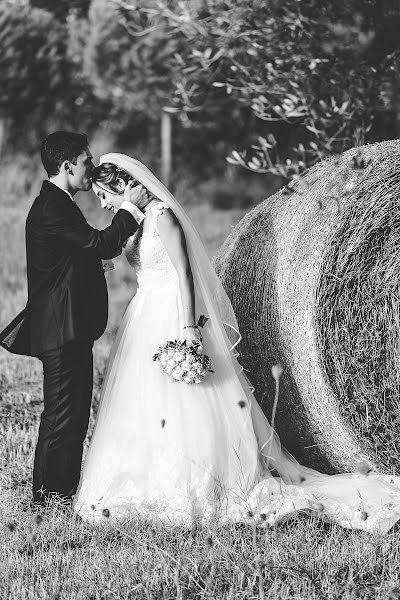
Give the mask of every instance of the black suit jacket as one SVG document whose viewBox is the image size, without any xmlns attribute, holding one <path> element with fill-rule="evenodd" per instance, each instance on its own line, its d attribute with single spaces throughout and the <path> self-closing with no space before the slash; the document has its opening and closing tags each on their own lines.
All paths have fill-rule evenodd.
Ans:
<svg viewBox="0 0 400 600">
<path fill-rule="evenodd" d="M 38 356 L 45 351 L 60 347 L 70 341 L 78 339 L 94 340 L 100 337 L 106 328 L 108 313 L 108 302 L 107 289 L 101 259 L 110 259 L 121 253 L 121 248 L 126 239 L 137 230 L 138 224 L 129 211 L 121 209 L 115 214 L 112 224 L 102 231 L 92 228 L 87 222 L 79 208 L 64 191 L 48 181 L 44 181 L 40 194 L 35 200 L 29 212 L 26 222 L 26 248 L 28 291 L 28 302 L 26 307 L 0 335 L 0 345 L 14 353 Z"/>
</svg>

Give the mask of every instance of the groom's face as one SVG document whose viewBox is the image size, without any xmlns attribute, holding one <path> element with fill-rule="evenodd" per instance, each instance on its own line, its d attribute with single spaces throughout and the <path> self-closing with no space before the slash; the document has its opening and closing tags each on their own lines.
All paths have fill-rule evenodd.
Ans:
<svg viewBox="0 0 400 600">
<path fill-rule="evenodd" d="M 93 158 L 88 147 L 76 158 L 76 164 L 71 164 L 70 182 L 73 188 L 82 191 L 88 191 L 91 187 L 94 165 L 92 161 Z"/>
</svg>

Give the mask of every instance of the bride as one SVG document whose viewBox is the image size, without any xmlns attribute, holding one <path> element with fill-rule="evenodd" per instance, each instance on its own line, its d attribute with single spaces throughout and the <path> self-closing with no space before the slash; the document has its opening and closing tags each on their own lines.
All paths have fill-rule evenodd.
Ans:
<svg viewBox="0 0 400 600">
<path fill-rule="evenodd" d="M 102 199 L 102 206 L 117 210 L 124 198 L 124 191 L 134 183 L 142 183 L 151 197 L 142 226 L 126 245 L 126 258 L 137 274 L 138 288 L 124 315 L 112 349 L 94 431 L 74 500 L 74 509 L 84 520 L 127 519 L 137 516 L 166 523 L 182 525 L 250 521 L 272 525 L 299 511 L 320 514 L 325 520 L 350 528 L 387 532 L 400 517 L 400 478 L 371 472 L 326 475 L 301 465 L 284 449 L 254 397 L 252 388 L 236 358 L 235 346 L 241 341 L 237 322 L 230 302 L 208 258 L 198 235 L 182 207 L 154 175 L 140 162 L 123 154 L 111 153 L 103 156 L 93 178 L 93 188 Z M 197 344 L 211 358 L 213 371 L 199 385 L 173 381 L 152 358 L 161 343 L 175 339 Z M 195 324 L 202 313 L 209 318 L 201 331 Z"/>
</svg>

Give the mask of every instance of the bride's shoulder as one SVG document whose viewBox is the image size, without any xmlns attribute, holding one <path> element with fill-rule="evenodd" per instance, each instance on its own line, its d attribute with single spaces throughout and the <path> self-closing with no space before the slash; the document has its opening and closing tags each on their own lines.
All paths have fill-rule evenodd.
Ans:
<svg viewBox="0 0 400 600">
<path fill-rule="evenodd" d="M 164 216 L 163 220 L 169 220 L 175 218 L 175 214 L 171 208 L 165 203 L 159 200 L 158 200 L 151 203 L 146 210 L 146 214 L 151 213 L 149 214 L 158 219 L 160 216 Z"/>
<path fill-rule="evenodd" d="M 179 221 L 171 207 L 161 201 L 158 201 L 157 204 L 151 207 L 151 211 L 154 216 L 154 224 L 157 230 L 163 231 L 167 234 L 180 227 Z"/>
<path fill-rule="evenodd" d="M 146 209 L 146 212 L 162 212 L 166 209 L 169 209 L 169 207 L 166 203 L 162 201 L 157 199 L 158 200 L 152 200 L 149 204 Z"/>
<path fill-rule="evenodd" d="M 156 232 L 160 235 L 160 231 L 167 235 L 171 235 L 174 229 L 180 225 L 175 215 L 174 211 L 165 203 L 159 200 L 153 200 L 146 209 L 146 217 L 144 227 L 144 232 L 152 234 L 152 232 Z"/>
</svg>

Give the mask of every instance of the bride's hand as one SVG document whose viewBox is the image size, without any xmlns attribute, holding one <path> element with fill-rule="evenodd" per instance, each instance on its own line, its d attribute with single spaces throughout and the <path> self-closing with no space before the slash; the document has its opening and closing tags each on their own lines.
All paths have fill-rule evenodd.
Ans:
<svg viewBox="0 0 400 600">
<path fill-rule="evenodd" d="M 191 345 L 194 344 L 198 346 L 197 351 L 202 354 L 203 347 L 202 342 L 202 338 L 201 333 L 199 328 L 189 327 L 191 328 L 183 328 L 183 335 L 182 339 L 185 340 L 187 345 Z"/>
</svg>

